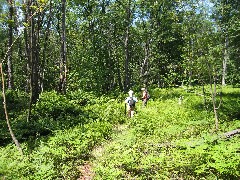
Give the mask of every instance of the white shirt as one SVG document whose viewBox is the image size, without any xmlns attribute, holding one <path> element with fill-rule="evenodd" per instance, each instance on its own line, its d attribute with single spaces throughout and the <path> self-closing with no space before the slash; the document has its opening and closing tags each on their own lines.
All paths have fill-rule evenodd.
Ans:
<svg viewBox="0 0 240 180">
<path fill-rule="evenodd" d="M 125 103 L 128 103 L 131 98 L 131 97 L 127 97 L 125 101 Z M 138 102 L 137 98 L 136 97 L 132 97 L 134 101 L 137 102 Z"/>
</svg>

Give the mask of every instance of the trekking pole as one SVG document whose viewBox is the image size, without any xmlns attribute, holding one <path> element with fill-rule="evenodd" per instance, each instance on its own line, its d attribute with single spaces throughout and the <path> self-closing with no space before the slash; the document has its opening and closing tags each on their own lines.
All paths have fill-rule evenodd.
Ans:
<svg viewBox="0 0 240 180">
<path fill-rule="evenodd" d="M 126 108 L 126 102 L 125 104 L 125 109 L 124 113 L 125 111 L 125 117 L 127 115 Z"/>
</svg>

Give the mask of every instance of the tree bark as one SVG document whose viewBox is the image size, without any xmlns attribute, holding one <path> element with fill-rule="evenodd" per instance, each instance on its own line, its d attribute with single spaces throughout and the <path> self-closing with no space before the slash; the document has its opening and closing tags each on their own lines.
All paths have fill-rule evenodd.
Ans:
<svg viewBox="0 0 240 180">
<path fill-rule="evenodd" d="M 27 72 L 28 79 L 27 77 L 26 82 L 26 92 L 29 92 L 30 90 L 30 75 L 31 77 L 30 72 L 31 72 L 30 67 L 30 61 L 31 63 L 30 56 L 31 58 L 30 53 L 31 49 L 30 48 L 31 44 L 30 46 L 30 36 L 29 29 L 30 28 L 26 27 L 24 29 L 24 33 L 25 49 L 25 56 L 27 60 L 26 66 Z M 30 18 L 30 2 L 29 0 L 25 0 L 24 3 L 26 7 L 24 10 L 25 10 L 24 15 L 25 13 L 25 23 L 30 23 L 28 22 Z"/>
<path fill-rule="evenodd" d="M 32 26 L 31 33 L 31 39 L 32 43 L 31 52 L 32 58 L 31 56 L 32 61 L 32 65 L 31 80 L 31 85 L 32 89 L 31 90 L 32 98 L 32 102 L 33 104 L 36 103 L 39 97 L 40 92 L 39 79 L 39 55 L 40 49 L 38 41 L 39 41 L 39 26 L 38 22 L 36 22 L 35 18 L 32 17 L 31 22 L 31 28 Z M 39 20 L 39 17 L 38 18 Z"/>
<path fill-rule="evenodd" d="M 13 23 L 14 19 L 13 16 L 14 12 L 13 1 L 11 0 L 7 0 L 9 7 L 9 15 L 8 32 L 8 43 L 7 60 L 7 77 L 8 77 L 7 79 L 8 89 L 12 89 L 13 87 L 13 82 L 12 65 L 12 53 L 13 47 L 12 49 L 13 39 Z"/>
<path fill-rule="evenodd" d="M 35 28 L 37 26 L 36 21 L 34 17 L 35 14 L 34 9 L 35 8 L 31 7 L 36 5 L 34 0 L 28 0 L 26 3 L 25 21 L 29 24 L 30 29 L 29 30 L 26 26 L 24 33 L 25 33 L 25 41 L 26 53 L 28 61 L 29 80 L 30 100 L 29 100 L 28 121 L 30 120 L 32 104 L 36 103 L 39 97 L 40 92 L 39 79 L 39 54 L 40 48 L 38 44 L 39 38 L 39 27 Z"/>
<path fill-rule="evenodd" d="M 62 0 L 62 22 L 61 43 L 61 52 L 60 69 L 60 78 L 59 87 L 59 91 L 64 94 L 66 93 L 67 73 L 67 56 L 66 39 L 66 0 Z"/>
<path fill-rule="evenodd" d="M 118 56 L 117 59 L 117 74 L 118 84 L 121 91 L 124 90 L 122 82 L 121 73 L 120 64 Z"/>
<path fill-rule="evenodd" d="M 44 33 L 45 33 L 44 36 L 43 50 L 42 54 L 43 56 L 42 61 L 40 67 L 40 83 L 41 93 L 44 89 L 44 82 L 43 84 L 45 74 L 44 72 L 45 64 L 47 60 L 46 59 L 47 47 L 49 46 L 47 46 L 49 42 L 50 29 L 52 18 L 52 1 L 50 1 L 49 10 L 49 16 L 47 22 L 46 29 Z"/>
<path fill-rule="evenodd" d="M 146 40 L 144 48 L 144 53 L 145 53 L 141 68 L 141 72 L 140 76 L 142 80 L 143 85 L 146 87 L 148 86 L 148 76 L 149 70 L 148 65 L 149 61 L 148 63 L 149 59 L 149 42 L 150 41 Z"/>
<path fill-rule="evenodd" d="M 116 62 L 117 74 L 117 79 L 119 88 L 122 92 L 124 90 L 122 81 L 121 70 L 120 62 L 119 57 L 117 54 L 117 48 L 115 45 L 113 49 L 114 58 Z M 114 33 L 113 38 L 117 39 L 117 37 L 116 33 L 117 29 L 116 25 L 114 25 Z"/>
<path fill-rule="evenodd" d="M 213 81 L 212 78 L 212 74 L 211 76 L 210 71 L 209 69 L 210 84 L 211 95 L 213 107 L 214 114 L 215 120 L 215 127 L 217 132 L 219 128 L 218 112 L 217 111 L 218 108 L 216 106 L 216 93 L 217 95 L 216 90 L 216 75 L 213 75 Z M 215 73 L 214 71 L 213 73 Z"/>
<path fill-rule="evenodd" d="M 127 7 L 126 8 L 127 17 L 126 18 L 127 23 L 126 30 L 125 40 L 124 44 L 125 50 L 125 69 L 124 86 L 124 90 L 126 93 L 130 85 L 129 67 L 130 58 L 129 49 L 129 37 L 130 21 L 131 13 L 130 8 L 131 4 L 131 0 L 129 0 L 128 3 Z"/>
<path fill-rule="evenodd" d="M 227 67 L 227 63 L 229 58 L 228 51 L 228 37 L 225 38 L 225 44 L 224 51 L 223 55 L 224 53 L 223 61 L 223 65 L 222 63 L 223 68 L 222 73 L 222 85 L 225 86 L 226 84 Z"/>
<path fill-rule="evenodd" d="M 224 136 L 228 138 L 236 135 L 236 134 L 240 134 L 240 129 L 235 129 L 237 130 L 230 131 L 223 134 Z"/>
<path fill-rule="evenodd" d="M 14 134 L 11 127 L 8 115 L 6 102 L 5 89 L 4 74 L 3 75 L 2 63 L 0 63 L 0 70 L 2 82 L 2 89 L 3 103 L 4 109 L 6 120 L 10 134 L 12 138 L 12 139 L 17 147 L 21 155 L 23 156 L 23 152 L 20 144 Z"/>
</svg>

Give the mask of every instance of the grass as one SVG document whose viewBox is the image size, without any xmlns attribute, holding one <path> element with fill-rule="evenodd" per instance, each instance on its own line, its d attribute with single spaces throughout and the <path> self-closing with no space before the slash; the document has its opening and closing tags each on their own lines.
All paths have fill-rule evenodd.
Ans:
<svg viewBox="0 0 240 180">
<path fill-rule="evenodd" d="M 137 106 L 137 113 L 133 119 L 127 119 L 124 115 L 124 109 L 123 98 L 104 97 L 96 97 L 92 94 L 81 92 L 70 93 L 66 96 L 57 95 L 54 91 L 43 94 L 33 110 L 33 121 L 29 123 L 25 122 L 24 118 L 26 114 L 20 100 L 15 98 L 22 108 L 18 111 L 16 106 L 11 112 L 15 118 L 13 124 L 14 130 L 22 145 L 25 155 L 22 160 L 15 147 L 10 141 L 6 141 L 8 132 L 3 125 L 1 129 L 1 139 L 6 143 L 1 143 L 0 154 L 0 177 L 4 179 L 76 179 L 80 177 L 79 167 L 91 166 L 90 172 L 94 174 L 94 179 L 232 179 L 240 179 L 240 161 L 239 136 L 225 139 L 221 137 L 222 133 L 236 129 L 240 127 L 239 112 L 240 105 L 239 96 L 239 89 L 225 87 L 222 92 L 223 98 L 223 103 L 219 111 L 220 130 L 216 133 L 213 113 L 208 99 L 204 107 L 204 98 L 195 93 L 198 89 L 187 92 L 183 89 L 152 89 L 151 98 L 146 108 L 141 107 L 141 101 Z M 180 95 L 184 99 L 179 103 Z"/>
<path fill-rule="evenodd" d="M 232 120 L 230 123 L 224 119 L 220 119 L 220 125 L 221 129 L 217 134 L 215 131 L 214 120 L 212 111 L 206 110 L 202 104 L 203 100 L 201 96 L 197 96 L 193 93 L 187 93 L 179 89 L 175 92 L 164 91 L 155 88 L 153 96 L 155 100 L 149 101 L 147 108 L 138 107 L 138 113 L 134 118 L 129 120 L 129 127 L 123 131 L 125 132 L 113 137 L 110 143 L 102 147 L 101 156 L 93 157 L 93 169 L 95 172 L 95 179 L 185 179 L 239 179 L 240 175 L 239 173 L 240 159 L 238 143 L 239 135 L 230 139 L 222 139 L 218 136 L 222 133 L 239 127 L 239 119 Z M 235 93 L 235 89 L 226 88 L 225 92 L 228 96 L 223 97 L 226 103 L 219 113 L 223 113 L 226 107 L 233 112 L 240 107 L 239 101 Z M 178 103 L 178 96 L 184 96 L 182 104 Z M 229 116 L 220 116 L 222 117 L 229 118 Z"/>
</svg>

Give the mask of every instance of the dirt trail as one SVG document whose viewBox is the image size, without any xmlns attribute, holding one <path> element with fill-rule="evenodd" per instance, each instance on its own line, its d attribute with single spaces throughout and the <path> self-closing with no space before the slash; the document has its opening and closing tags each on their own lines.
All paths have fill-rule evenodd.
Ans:
<svg viewBox="0 0 240 180">
<path fill-rule="evenodd" d="M 119 125 L 114 128 L 114 133 L 112 139 L 104 142 L 100 145 L 95 147 L 92 152 L 91 154 L 92 158 L 91 157 L 90 161 L 85 162 L 82 166 L 79 167 L 79 171 L 81 172 L 81 176 L 76 180 L 91 180 L 93 179 L 95 174 L 93 170 L 93 166 L 92 164 L 95 158 L 96 159 L 97 159 L 103 155 L 106 148 L 106 147 L 111 145 L 111 141 L 112 142 L 117 139 L 125 132 L 128 131 L 128 125 L 126 124 L 121 124 L 123 125 Z"/>
<path fill-rule="evenodd" d="M 79 168 L 79 169 L 81 173 L 80 179 L 79 177 L 78 180 L 92 180 L 94 176 L 94 171 L 93 173 L 92 168 L 89 162 L 86 162 L 86 163 Z"/>
</svg>

